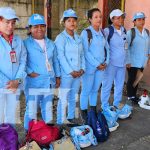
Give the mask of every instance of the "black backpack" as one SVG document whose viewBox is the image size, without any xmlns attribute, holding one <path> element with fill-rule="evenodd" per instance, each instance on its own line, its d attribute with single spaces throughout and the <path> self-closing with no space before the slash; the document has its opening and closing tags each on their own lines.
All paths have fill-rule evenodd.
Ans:
<svg viewBox="0 0 150 150">
<path fill-rule="evenodd" d="M 136 35 L 135 28 L 131 28 L 131 41 L 129 46 L 131 47 L 134 39 Z M 149 35 L 150 34 L 148 29 L 145 29 L 147 33 L 148 37 Z"/>
<path fill-rule="evenodd" d="M 91 44 L 93 37 L 91 30 L 88 28 L 86 30 L 87 32 L 88 40 L 89 46 Z M 104 48 L 105 58 L 104 63 L 106 61 L 107 57 L 107 51 L 105 47 Z M 105 39 L 105 35 L 103 30 L 101 30 L 102 33 Z"/>
</svg>

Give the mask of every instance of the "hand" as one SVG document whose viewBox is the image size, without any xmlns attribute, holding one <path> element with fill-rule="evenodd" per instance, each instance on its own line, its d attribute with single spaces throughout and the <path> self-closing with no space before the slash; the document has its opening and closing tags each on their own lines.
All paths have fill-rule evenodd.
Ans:
<svg viewBox="0 0 150 150">
<path fill-rule="evenodd" d="M 131 68 L 131 64 L 126 64 L 126 68 L 129 69 Z"/>
<path fill-rule="evenodd" d="M 60 87 L 60 83 L 61 81 L 60 77 L 56 77 L 56 86 L 54 87 L 59 88 Z"/>
<path fill-rule="evenodd" d="M 106 64 L 100 64 L 97 68 L 99 70 L 103 70 L 101 71 L 105 70 L 106 66 Z"/>
<path fill-rule="evenodd" d="M 74 71 L 70 73 L 74 79 L 75 78 L 80 77 L 80 72 L 76 71 Z"/>
<path fill-rule="evenodd" d="M 6 88 L 15 93 L 19 85 L 19 84 L 18 80 L 10 80 L 7 84 Z"/>
<path fill-rule="evenodd" d="M 105 70 L 107 66 L 107 64 L 105 63 L 101 64 L 103 65 L 104 69 Z"/>
<path fill-rule="evenodd" d="M 27 75 L 33 78 L 37 77 L 38 76 L 40 75 L 38 74 L 33 72 L 33 73 Z"/>
<path fill-rule="evenodd" d="M 80 76 L 82 76 L 84 74 L 84 70 L 82 69 L 80 69 L 79 74 L 80 72 Z"/>
</svg>

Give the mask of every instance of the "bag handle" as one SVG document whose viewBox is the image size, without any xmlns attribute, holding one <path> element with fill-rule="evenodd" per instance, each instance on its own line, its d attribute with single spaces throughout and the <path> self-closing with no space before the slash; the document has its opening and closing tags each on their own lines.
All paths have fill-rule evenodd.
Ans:
<svg viewBox="0 0 150 150">
<path fill-rule="evenodd" d="M 33 127 L 34 121 L 36 120 L 32 119 L 31 121 L 32 121 L 31 127 L 30 127 L 26 136 L 26 143 L 29 143 L 30 139 L 31 141 L 30 137 L 30 133 Z"/>
</svg>

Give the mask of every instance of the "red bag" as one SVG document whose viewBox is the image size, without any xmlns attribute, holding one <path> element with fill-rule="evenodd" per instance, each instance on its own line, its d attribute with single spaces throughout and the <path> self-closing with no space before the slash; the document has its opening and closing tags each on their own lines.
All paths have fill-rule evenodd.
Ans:
<svg viewBox="0 0 150 150">
<path fill-rule="evenodd" d="M 47 123 L 46 125 L 44 121 L 39 121 L 33 120 L 29 122 L 29 128 L 26 138 L 27 142 L 32 141 L 30 140 L 34 140 L 36 142 L 40 145 L 45 146 L 49 146 L 50 143 L 54 141 L 59 139 L 60 135 L 60 133 L 59 128 L 52 126 L 48 126 Z"/>
</svg>

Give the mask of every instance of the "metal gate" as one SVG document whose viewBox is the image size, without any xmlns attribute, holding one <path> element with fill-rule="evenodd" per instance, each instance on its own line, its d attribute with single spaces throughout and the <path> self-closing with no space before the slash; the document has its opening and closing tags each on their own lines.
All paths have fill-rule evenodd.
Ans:
<svg viewBox="0 0 150 150">
<path fill-rule="evenodd" d="M 112 10 L 116 9 L 120 9 L 124 11 L 125 1 L 126 0 L 105 0 L 104 12 L 103 16 L 104 18 L 103 23 L 103 27 L 104 27 L 108 26 L 109 22 L 109 15 Z"/>
</svg>

